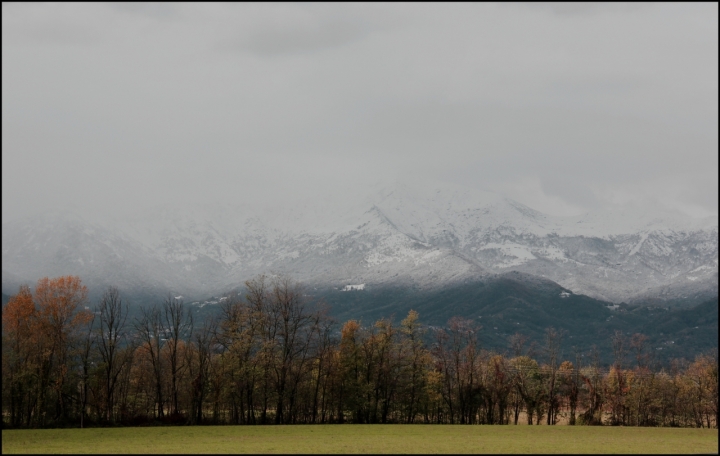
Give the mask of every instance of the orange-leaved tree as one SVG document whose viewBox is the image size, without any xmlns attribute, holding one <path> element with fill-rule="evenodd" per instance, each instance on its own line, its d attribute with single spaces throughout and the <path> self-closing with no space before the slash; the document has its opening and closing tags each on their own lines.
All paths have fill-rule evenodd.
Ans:
<svg viewBox="0 0 720 456">
<path fill-rule="evenodd" d="M 33 348 L 37 342 L 33 339 L 39 336 L 37 330 L 37 314 L 30 289 L 26 286 L 21 286 L 17 295 L 12 296 L 2 311 L 2 333 L 3 337 L 2 372 L 3 398 L 8 398 L 10 407 L 10 422 L 11 426 L 29 425 L 31 409 L 30 400 L 33 388 L 34 352 Z"/>
<path fill-rule="evenodd" d="M 79 332 L 92 317 L 91 313 L 85 310 L 83 306 L 87 300 L 87 287 L 82 284 L 78 276 L 62 276 L 54 279 L 42 278 L 37 282 L 34 299 L 37 308 L 38 322 L 37 329 L 44 341 L 41 345 L 40 368 L 40 388 L 38 400 L 38 409 L 41 414 L 41 420 L 45 419 L 44 407 L 54 403 L 55 411 L 49 411 L 57 420 L 67 419 L 68 406 L 65 402 L 65 389 L 71 366 L 70 362 L 78 341 Z"/>
</svg>

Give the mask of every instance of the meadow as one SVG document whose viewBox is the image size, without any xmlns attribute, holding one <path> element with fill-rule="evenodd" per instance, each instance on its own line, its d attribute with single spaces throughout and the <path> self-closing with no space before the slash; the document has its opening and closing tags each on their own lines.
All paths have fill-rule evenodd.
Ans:
<svg viewBox="0 0 720 456">
<path fill-rule="evenodd" d="M 2 430 L 2 453 L 289 453 L 718 453 L 718 429 L 676 428 L 556 426 L 406 425 L 354 425 L 223 426 L 145 427 L 123 428 L 56 429 Z"/>
</svg>

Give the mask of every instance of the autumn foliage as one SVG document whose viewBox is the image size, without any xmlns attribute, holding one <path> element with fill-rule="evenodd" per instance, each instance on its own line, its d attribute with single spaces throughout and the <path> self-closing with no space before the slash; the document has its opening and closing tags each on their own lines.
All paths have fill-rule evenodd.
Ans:
<svg viewBox="0 0 720 456">
<path fill-rule="evenodd" d="M 317 303 L 309 301 L 301 285 L 285 277 L 267 278 L 262 275 L 246 283 L 247 294 L 227 297 L 218 318 L 195 322 L 190 308 L 172 296 L 132 318 L 117 289 L 110 287 L 90 312 L 87 291 L 77 276 L 40 279 L 33 290 L 24 285 L 2 310 L 2 407 L 4 427 L 30 427 L 165 423 L 287 424 L 292 423 L 392 423 L 539 424 L 718 427 L 718 352 L 697 357 L 692 363 L 678 360 L 664 370 L 654 364 L 644 336 L 616 333 L 611 339 L 616 361 L 610 366 L 600 366 L 596 350 L 564 360 L 559 350 L 562 334 L 549 327 L 543 347 L 525 347 L 526 338 L 516 333 L 509 342 L 511 355 L 484 350 L 480 344 L 481 327 L 472 321 L 453 317 L 444 328 L 425 328 L 413 310 L 398 325 L 386 318 L 369 325 L 353 320 L 337 326 Z"/>
<path fill-rule="evenodd" d="M 71 399 L 77 384 L 71 381 L 76 355 L 77 342 L 82 336 L 84 327 L 93 316 L 82 307 L 87 298 L 87 290 L 78 277 L 67 276 L 54 279 L 45 278 L 38 281 L 34 295 L 27 287 L 21 287 L 18 294 L 12 297 L 3 309 L 2 316 L 3 340 L 3 411 L 8 410 L 11 426 L 40 426 L 68 420 L 74 408 Z"/>
</svg>

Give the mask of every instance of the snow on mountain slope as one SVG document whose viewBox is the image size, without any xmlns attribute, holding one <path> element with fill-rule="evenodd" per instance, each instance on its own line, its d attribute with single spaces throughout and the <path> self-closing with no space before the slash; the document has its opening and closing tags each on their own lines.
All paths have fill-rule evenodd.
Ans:
<svg viewBox="0 0 720 456">
<path fill-rule="evenodd" d="M 649 208 L 606 210 L 575 217 L 554 217 L 543 214 L 496 194 L 451 188 L 438 189 L 422 196 L 405 188 L 395 189 L 381 197 L 378 206 L 386 216 L 401 232 L 435 246 L 449 248 L 494 273 L 517 270 L 548 278 L 576 292 L 611 301 L 631 301 L 664 286 L 665 299 L 687 296 L 687 291 L 671 291 L 689 288 L 677 284 L 695 280 L 698 288 L 717 288 L 717 217 L 695 220 L 677 213 Z M 670 283 L 677 283 L 668 289 Z"/>
<path fill-rule="evenodd" d="M 102 288 L 109 285 L 138 290 L 154 290 L 171 287 L 174 280 L 170 269 L 140 244 L 74 215 L 65 213 L 52 213 L 11 223 L 2 223 L 3 270 L 13 275 L 13 280 L 7 280 L 3 272 L 3 292 L 15 294 L 17 282 L 32 284 L 42 276 L 78 275 L 87 279 L 86 283 Z"/>
<path fill-rule="evenodd" d="M 340 286 L 362 283 L 402 283 L 433 287 L 514 270 L 553 280 L 573 292 L 613 301 L 682 298 L 692 292 L 717 294 L 718 270 L 718 238 L 717 217 L 699 220 L 652 209 L 606 211 L 575 217 L 551 217 L 497 194 L 449 186 L 410 187 L 398 184 L 359 198 L 341 200 L 330 195 L 316 201 L 291 201 L 272 207 L 246 205 L 233 207 L 208 205 L 192 208 L 166 207 L 127 216 L 90 221 L 64 213 L 3 223 L 3 286 L 21 279 L 32 282 L 45 275 L 79 274 L 87 284 L 170 290 L 188 296 L 216 293 L 239 284 L 260 272 L 283 272 L 307 282 Z"/>
</svg>

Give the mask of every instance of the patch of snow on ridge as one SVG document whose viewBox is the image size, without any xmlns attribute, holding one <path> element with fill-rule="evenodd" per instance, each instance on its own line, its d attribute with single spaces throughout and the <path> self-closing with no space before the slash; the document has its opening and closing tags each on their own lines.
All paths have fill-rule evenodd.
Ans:
<svg viewBox="0 0 720 456">
<path fill-rule="evenodd" d="M 688 272 L 692 273 L 696 273 L 706 271 L 711 271 L 709 272 L 716 271 L 718 268 L 718 263 L 716 258 L 715 262 L 714 267 L 707 265 L 703 265 Z"/>
<path fill-rule="evenodd" d="M 415 241 L 400 233 L 394 233 L 380 241 L 369 254 L 365 258 L 366 263 L 371 266 L 377 266 L 384 263 L 391 262 L 401 262 L 411 260 L 416 265 L 427 262 L 438 256 L 432 252 L 439 249 L 433 249 L 428 252 L 429 244 Z"/>
<path fill-rule="evenodd" d="M 528 248 L 528 247 L 513 243 L 505 243 L 501 244 L 497 243 L 489 243 L 479 248 L 482 250 L 499 250 L 505 257 L 510 257 L 498 265 L 501 267 L 511 267 L 520 265 L 537 258 Z"/>
<path fill-rule="evenodd" d="M 569 261 L 565 254 L 563 250 L 553 246 L 547 246 L 549 247 L 544 247 L 536 250 L 535 254 L 545 257 L 549 259 L 556 260 L 563 262 Z"/>
<path fill-rule="evenodd" d="M 365 286 L 364 282 L 363 284 L 351 285 L 346 285 L 341 291 L 361 290 L 364 290 Z"/>
<path fill-rule="evenodd" d="M 640 241 L 633 248 L 629 253 L 629 256 L 635 255 L 640 249 L 648 237 L 648 232 L 643 232 L 645 233 L 642 233 Z"/>
</svg>

